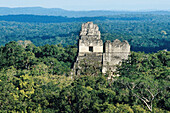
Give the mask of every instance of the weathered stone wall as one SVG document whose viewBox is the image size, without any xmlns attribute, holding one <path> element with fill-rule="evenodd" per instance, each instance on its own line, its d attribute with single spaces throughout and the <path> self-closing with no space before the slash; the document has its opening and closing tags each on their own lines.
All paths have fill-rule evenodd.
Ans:
<svg viewBox="0 0 170 113">
<path fill-rule="evenodd" d="M 97 36 L 94 38 L 99 39 L 100 39 L 100 34 L 99 27 L 95 24 L 92 23 L 94 22 L 88 22 L 83 24 L 82 25 L 80 35 L 83 39 L 82 35 L 83 36 Z"/>
<path fill-rule="evenodd" d="M 114 72 L 116 68 L 116 65 L 120 63 L 123 59 L 127 59 L 130 52 L 130 46 L 128 42 L 126 41 L 124 41 L 122 42 L 117 39 L 112 42 L 110 41 L 106 41 L 103 49 L 103 41 L 99 38 L 101 38 L 101 35 L 99 29 L 97 25 L 92 23 L 93 22 L 89 22 L 82 24 L 82 27 L 80 33 L 79 46 L 79 50 L 76 62 L 75 62 L 73 70 L 74 72 L 74 74 L 78 74 L 82 68 L 80 65 L 81 65 L 81 61 L 87 63 L 87 62 L 91 64 L 96 66 L 101 67 L 101 69 L 102 73 L 106 73 L 107 71 Z M 88 62 L 89 60 L 91 62 Z M 104 54 L 103 52 L 104 49 Z"/>
<path fill-rule="evenodd" d="M 93 51 L 94 52 L 99 52 L 103 53 L 103 41 L 98 39 L 99 40 L 87 40 L 89 39 L 86 40 L 82 39 L 84 40 L 80 39 L 79 42 L 79 53 L 85 52 L 89 53 L 87 52 L 92 52 L 92 51 L 89 51 L 89 47 L 93 47 Z M 93 38 L 92 36 L 91 38 Z"/>
<path fill-rule="evenodd" d="M 121 41 L 117 39 L 112 42 L 110 41 L 106 41 L 105 44 L 105 53 L 103 53 L 103 65 L 102 72 L 105 73 L 108 71 L 110 71 L 114 72 L 116 69 L 116 67 L 115 66 L 120 63 L 122 63 L 120 62 L 124 59 L 128 59 L 128 56 L 130 52 L 130 46 L 128 42 L 126 41 L 121 42 Z"/>
<path fill-rule="evenodd" d="M 92 23 L 93 22 L 89 22 L 82 24 L 82 27 L 80 33 L 79 47 L 79 51 L 80 55 L 83 53 L 90 53 L 99 52 L 103 53 L 103 42 L 100 38 L 100 33 L 99 29 L 97 25 Z M 92 51 L 89 50 L 90 46 L 92 49 Z"/>
<path fill-rule="evenodd" d="M 81 64 L 82 62 L 87 63 L 87 62 L 98 67 L 102 67 L 102 60 L 103 56 L 102 58 L 103 52 L 103 42 L 100 38 L 100 33 L 99 29 L 97 25 L 92 23 L 93 22 L 89 22 L 82 24 L 82 27 L 80 33 L 79 46 L 79 50 L 77 59 L 75 64 L 74 65 L 74 69 L 73 69 L 75 74 L 79 74 L 81 69 L 82 69 Z"/>
</svg>

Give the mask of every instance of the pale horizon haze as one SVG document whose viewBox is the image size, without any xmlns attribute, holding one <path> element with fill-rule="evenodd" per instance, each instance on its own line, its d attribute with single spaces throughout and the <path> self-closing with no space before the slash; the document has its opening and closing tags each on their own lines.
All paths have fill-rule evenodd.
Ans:
<svg viewBox="0 0 170 113">
<path fill-rule="evenodd" d="M 60 8 L 68 10 L 82 11 L 93 10 L 124 10 L 128 11 L 153 10 L 170 10 L 170 0 L 0 0 L 0 7 L 9 7 L 13 8 L 16 7 L 35 7 L 54 8 Z"/>
</svg>

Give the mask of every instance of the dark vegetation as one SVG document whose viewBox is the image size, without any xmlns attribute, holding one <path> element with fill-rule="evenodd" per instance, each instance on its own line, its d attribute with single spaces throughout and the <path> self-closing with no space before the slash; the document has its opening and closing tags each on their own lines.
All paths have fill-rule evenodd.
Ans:
<svg viewBox="0 0 170 113">
<path fill-rule="evenodd" d="M 119 65 L 116 73 L 122 75 L 108 80 L 106 75 L 99 73 L 93 74 L 93 76 L 86 75 L 76 76 L 70 76 L 71 66 L 75 60 L 75 57 L 78 49 L 73 46 L 63 47 L 60 45 L 46 45 L 37 47 L 32 44 L 28 44 L 25 48 L 14 41 L 9 43 L 4 46 L 0 47 L 0 108 L 0 112 L 47 112 L 51 113 L 56 112 L 71 112 L 75 113 L 84 112 L 98 112 L 113 113 L 111 112 L 119 113 L 123 112 L 130 113 L 145 112 L 168 113 L 170 110 L 170 72 L 170 51 L 160 51 L 156 53 L 148 54 L 137 52 L 132 52 L 128 60 L 124 61 L 120 67 Z M 89 67 L 86 73 L 93 71 L 90 67 Z"/>
<path fill-rule="evenodd" d="M 158 15 L 138 14 L 130 15 L 119 15 L 103 17 L 90 17 L 72 18 L 62 17 L 46 16 L 24 15 L 15 15 L 1 16 L 0 19 L 1 20 L 0 25 L 0 45 L 4 45 L 6 43 L 10 41 L 26 40 L 30 40 L 37 46 L 41 46 L 47 44 L 61 44 L 65 47 L 68 45 L 73 45 L 77 44 L 78 37 L 81 26 L 81 24 L 88 21 L 92 21 L 99 26 L 102 36 L 102 40 L 113 40 L 115 39 L 126 40 L 130 43 L 132 51 L 138 51 L 153 52 L 157 52 L 158 50 L 169 49 L 170 47 L 169 43 L 170 43 L 170 15 Z"/>
<path fill-rule="evenodd" d="M 123 17 L 114 15 L 116 16 L 112 17 L 114 16 L 109 16 L 105 17 L 107 16 L 91 17 L 82 17 L 76 18 L 72 17 L 68 18 L 69 17 L 55 16 L 46 16 L 30 15 L 8 15 L 4 16 L 0 16 L 0 21 L 8 21 L 23 22 L 38 23 L 54 23 L 69 22 L 84 22 L 97 20 L 101 21 L 110 20 L 120 20 L 118 21 L 124 20 L 129 21 L 127 20 L 136 21 L 148 20 L 148 18 L 135 16 L 127 16 Z M 152 19 L 151 17 L 150 19 Z"/>
<path fill-rule="evenodd" d="M 103 17 L 90 17 L 72 18 L 48 16 L 22 15 L 15 15 L 1 16 L 0 29 L 0 94 L 0 112 L 37 112 L 52 113 L 56 112 L 73 113 L 86 112 L 90 113 L 95 112 L 114 113 L 146 113 L 150 112 L 157 113 L 169 113 L 170 111 L 170 61 L 170 52 L 162 49 L 170 50 L 170 19 L 169 15 L 157 14 L 126 14 Z M 120 40 L 128 40 L 131 46 L 131 50 L 136 52 L 132 52 L 128 60 L 122 62 L 122 66 L 117 66 L 117 71 L 114 73 L 122 76 L 107 79 L 109 73 L 103 74 L 94 70 L 93 66 L 82 64 L 86 67 L 82 69 L 83 75 L 79 76 L 71 76 L 71 70 L 77 55 L 77 43 L 81 26 L 81 24 L 88 21 L 92 21 L 99 26 L 102 36 L 101 35 L 102 40 L 113 40 L 117 38 Z M 26 46 L 17 44 L 17 40 L 30 40 L 34 43 L 28 43 Z M 138 51 L 145 51 L 143 52 L 137 52 Z"/>
</svg>

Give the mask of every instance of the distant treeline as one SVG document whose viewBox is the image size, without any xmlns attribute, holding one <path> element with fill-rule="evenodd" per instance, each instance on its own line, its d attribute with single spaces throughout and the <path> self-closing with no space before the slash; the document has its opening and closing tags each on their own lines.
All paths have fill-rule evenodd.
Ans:
<svg viewBox="0 0 170 113">
<path fill-rule="evenodd" d="M 23 22 L 28 22 L 43 23 L 54 23 L 69 22 L 82 22 L 93 21 L 98 20 L 102 21 L 111 20 L 124 20 L 126 21 L 131 20 L 135 21 L 134 20 L 138 21 L 141 20 L 146 20 L 146 18 L 142 17 L 107 17 L 103 16 L 95 17 L 84 17 L 76 18 L 72 17 L 72 18 L 60 16 L 47 16 L 31 15 L 7 15 L 3 16 L 0 16 L 0 21 L 8 21 Z"/>
</svg>

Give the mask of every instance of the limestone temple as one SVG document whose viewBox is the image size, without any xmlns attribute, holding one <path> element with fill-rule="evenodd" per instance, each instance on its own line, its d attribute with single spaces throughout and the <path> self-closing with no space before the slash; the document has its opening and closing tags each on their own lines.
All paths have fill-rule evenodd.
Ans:
<svg viewBox="0 0 170 113">
<path fill-rule="evenodd" d="M 81 31 L 80 30 L 79 48 L 77 59 L 74 65 L 73 70 L 75 75 L 81 74 L 80 73 L 81 68 L 80 64 L 82 60 L 83 61 L 89 60 L 91 64 L 96 65 L 94 66 L 100 67 L 102 73 L 107 73 L 105 72 L 110 71 L 111 73 L 115 71 L 117 63 L 118 64 L 120 64 L 123 59 L 128 59 L 128 55 L 130 54 L 130 46 L 128 42 L 126 41 L 121 42 L 121 41 L 117 39 L 112 42 L 108 40 L 103 44 L 103 42 L 101 39 L 101 34 L 99 30 L 99 27 L 95 24 L 92 23 L 94 22 L 89 22 L 82 24 Z"/>
</svg>

